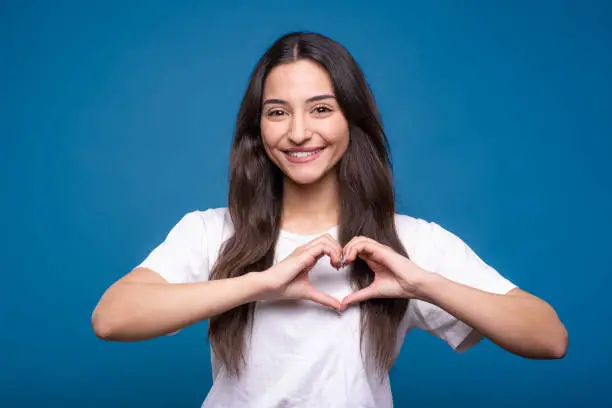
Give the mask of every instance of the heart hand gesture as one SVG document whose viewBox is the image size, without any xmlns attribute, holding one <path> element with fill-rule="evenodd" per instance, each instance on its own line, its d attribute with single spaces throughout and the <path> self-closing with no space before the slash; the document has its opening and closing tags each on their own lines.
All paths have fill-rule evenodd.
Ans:
<svg viewBox="0 0 612 408">
<path fill-rule="evenodd" d="M 341 310 L 345 310 L 349 305 L 375 298 L 408 298 L 415 297 L 416 292 L 415 283 L 419 277 L 427 273 L 407 258 L 399 254 L 390 247 L 383 245 L 372 239 L 360 236 L 352 239 L 344 248 L 344 265 L 352 262 L 358 257 L 364 260 L 374 273 L 374 280 L 369 286 L 348 295 L 341 301 Z"/>
<path fill-rule="evenodd" d="M 261 273 L 261 277 L 265 279 L 267 289 L 264 298 L 268 300 L 285 299 L 301 299 L 313 301 L 340 311 L 341 305 L 339 300 L 314 288 L 309 283 L 308 274 L 320 258 L 326 255 L 330 257 L 330 264 L 338 270 L 341 264 L 342 248 L 328 233 L 311 241 L 306 244 L 295 249 L 288 257 Z"/>
</svg>

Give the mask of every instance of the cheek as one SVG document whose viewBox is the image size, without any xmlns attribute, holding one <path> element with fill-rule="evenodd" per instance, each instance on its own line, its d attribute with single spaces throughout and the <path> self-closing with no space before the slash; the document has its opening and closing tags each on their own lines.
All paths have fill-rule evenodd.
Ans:
<svg viewBox="0 0 612 408">
<path fill-rule="evenodd" d="M 348 145 L 349 139 L 349 135 L 348 124 L 342 120 L 336 121 L 330 121 L 322 125 L 319 129 L 320 134 L 325 136 L 324 137 L 328 143 L 336 145 L 337 148 L 345 150 Z"/>
<path fill-rule="evenodd" d="M 260 133 L 266 150 L 271 149 L 277 146 L 282 137 L 284 133 L 281 125 L 277 123 L 264 122 L 260 126 Z"/>
</svg>

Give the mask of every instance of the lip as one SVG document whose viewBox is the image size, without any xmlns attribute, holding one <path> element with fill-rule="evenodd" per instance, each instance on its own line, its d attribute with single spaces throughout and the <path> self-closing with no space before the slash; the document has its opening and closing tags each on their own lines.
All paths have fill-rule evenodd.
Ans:
<svg viewBox="0 0 612 408">
<path fill-rule="evenodd" d="M 321 150 L 325 148 L 325 146 L 311 146 L 307 147 L 296 147 L 288 149 L 284 149 L 283 152 L 307 152 L 317 150 Z"/>
<path fill-rule="evenodd" d="M 287 150 L 283 150 L 284 155 L 287 160 L 291 163 L 307 163 L 315 160 L 320 157 L 322 153 L 325 149 L 324 147 L 320 148 L 314 148 L 310 147 L 308 148 L 294 148 Z M 317 150 L 319 151 L 314 154 L 303 157 L 293 157 L 287 153 L 292 152 L 309 152 Z"/>
</svg>

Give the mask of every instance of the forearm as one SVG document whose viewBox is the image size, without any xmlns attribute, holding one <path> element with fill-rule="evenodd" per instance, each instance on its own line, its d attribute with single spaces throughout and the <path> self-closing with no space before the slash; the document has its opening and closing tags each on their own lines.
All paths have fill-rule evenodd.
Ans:
<svg viewBox="0 0 612 408">
<path fill-rule="evenodd" d="M 548 303 L 523 291 L 518 294 L 497 295 L 454 282 L 434 273 L 426 273 L 418 284 L 417 297 L 440 307 L 464 322 L 501 347 L 515 354 L 529 358 L 559 358 L 564 355 L 567 345 L 567 332 L 554 310 Z"/>
<path fill-rule="evenodd" d="M 102 297 L 92 316 L 92 324 L 97 335 L 105 340 L 124 341 L 133 341 L 149 339 L 174 332 L 197 322 L 222 313 L 236 307 L 256 300 L 265 290 L 254 272 L 241 277 L 194 283 L 178 284 L 131 282 L 120 282 L 110 288 Z"/>
</svg>

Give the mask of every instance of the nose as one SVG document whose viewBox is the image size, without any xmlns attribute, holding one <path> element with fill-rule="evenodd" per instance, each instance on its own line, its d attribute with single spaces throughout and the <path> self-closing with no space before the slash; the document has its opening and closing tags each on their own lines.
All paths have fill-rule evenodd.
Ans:
<svg viewBox="0 0 612 408">
<path fill-rule="evenodd" d="M 293 143 L 297 145 L 301 145 L 308 141 L 312 136 L 312 132 L 308 132 L 305 128 L 305 121 L 302 115 L 293 115 L 288 135 L 288 139 Z"/>
</svg>

